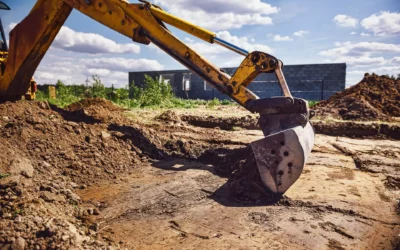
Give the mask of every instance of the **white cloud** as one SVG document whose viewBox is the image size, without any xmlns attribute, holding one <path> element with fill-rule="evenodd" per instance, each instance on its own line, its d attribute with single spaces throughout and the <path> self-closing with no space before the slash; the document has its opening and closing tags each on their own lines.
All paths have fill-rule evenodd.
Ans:
<svg viewBox="0 0 400 250">
<path fill-rule="evenodd" d="M 52 47 L 68 51 L 83 53 L 94 54 L 113 53 L 117 54 L 126 53 L 140 53 L 140 46 L 136 44 L 132 43 L 124 44 L 119 44 L 114 41 L 104 37 L 98 34 L 92 33 L 77 32 L 65 26 L 63 26 L 53 42 Z"/>
<path fill-rule="evenodd" d="M 305 35 L 309 33 L 309 31 L 301 30 L 298 31 L 293 33 L 294 36 L 296 36 L 300 37 Z"/>
<path fill-rule="evenodd" d="M 375 57 L 363 56 L 359 57 L 345 56 L 340 56 L 333 59 L 328 59 L 323 62 L 328 63 L 345 63 L 349 65 L 365 66 L 368 65 L 383 65 L 386 61 L 384 57 Z"/>
<path fill-rule="evenodd" d="M 400 57 L 395 57 L 391 59 L 390 62 L 391 64 L 400 65 Z"/>
<path fill-rule="evenodd" d="M 360 35 L 364 37 L 369 37 L 372 35 L 368 33 L 361 32 Z"/>
<path fill-rule="evenodd" d="M 353 32 L 350 33 L 350 35 L 355 35 L 359 33 L 353 31 Z"/>
<path fill-rule="evenodd" d="M 8 33 L 18 24 L 16 23 L 12 22 L 6 27 L 5 32 Z"/>
<path fill-rule="evenodd" d="M 346 73 L 351 75 L 358 74 L 362 74 L 367 73 L 365 71 L 361 70 L 353 70 L 351 71 L 347 71 Z"/>
<path fill-rule="evenodd" d="M 156 0 L 155 3 L 160 5 L 169 12 L 193 23 L 199 26 L 217 31 L 240 28 L 246 25 L 268 25 L 272 24 L 272 19 L 268 15 L 276 13 L 280 10 L 276 7 L 272 6 L 259 0 L 250 0 L 246 1 L 238 0 L 231 0 L 227 5 L 225 0 L 210 0 L 206 1 L 188 0 Z"/>
<path fill-rule="evenodd" d="M 371 67 L 370 69 L 364 70 L 355 70 L 347 71 L 346 76 L 346 84 L 347 86 L 351 86 L 356 84 L 361 81 L 361 80 L 364 76 L 365 72 L 370 74 L 374 73 L 378 75 L 387 75 L 392 76 L 393 74 L 396 78 L 400 71 L 400 66 L 384 66 L 382 67 Z"/>
<path fill-rule="evenodd" d="M 373 72 L 380 75 L 388 74 L 391 75 L 397 75 L 400 71 L 400 66 L 384 66 L 379 68 L 368 70 L 372 73 Z"/>
<path fill-rule="evenodd" d="M 255 51 L 260 51 L 268 53 L 272 53 L 273 50 L 268 46 L 263 44 L 251 43 L 247 37 L 241 37 L 235 36 L 231 34 L 227 31 L 222 31 L 217 33 L 217 37 L 218 37 L 231 43 L 250 52 Z M 216 44 L 211 44 L 203 42 L 189 42 L 188 45 L 190 47 L 200 54 L 208 57 L 218 55 L 219 59 L 223 59 L 225 55 L 230 58 L 229 50 L 220 46 Z"/>
<path fill-rule="evenodd" d="M 319 54 L 323 56 L 331 57 L 344 56 L 363 56 L 370 55 L 374 53 L 400 53 L 400 44 L 392 44 L 373 42 L 361 42 L 359 43 L 345 42 L 343 43 L 334 43 L 338 48 L 322 51 Z"/>
<path fill-rule="evenodd" d="M 400 35 L 400 13 L 394 13 L 383 11 L 378 15 L 374 14 L 366 18 L 361 21 L 361 25 L 367 30 L 372 32 L 377 36 Z"/>
<path fill-rule="evenodd" d="M 95 74 L 100 76 L 103 83 L 107 86 L 124 87 L 128 84 L 128 72 L 135 71 L 160 70 L 164 69 L 163 65 L 154 60 L 140 59 L 132 59 L 108 57 L 92 58 L 79 58 L 79 53 L 71 53 L 66 56 L 61 56 L 50 51 L 43 60 L 35 74 L 35 80 L 40 84 L 54 84 L 58 79 L 67 84 L 83 84 L 85 80 Z"/>
<path fill-rule="evenodd" d="M 395 74 L 400 71 L 396 71 L 399 67 L 395 65 L 400 65 L 400 57 L 394 57 L 391 59 L 387 58 L 392 56 L 392 55 L 400 52 L 400 44 L 392 44 L 373 42 L 362 42 L 358 43 L 346 42 L 343 43 L 337 42 L 335 44 L 336 48 L 322 51 L 318 54 L 328 58 L 323 62 L 330 63 L 346 63 L 348 66 L 348 71 L 346 77 L 346 84 L 350 86 L 358 83 L 366 72 L 372 73 L 374 72 L 378 74 Z M 370 70 L 366 69 L 370 68 Z"/>
<path fill-rule="evenodd" d="M 279 35 L 275 35 L 273 39 L 275 40 L 273 41 L 292 41 L 293 39 L 288 36 L 281 36 L 278 34 Z"/>
<path fill-rule="evenodd" d="M 189 0 L 155 0 L 155 3 L 167 7 L 172 6 L 171 8 L 177 7 L 181 7 L 187 11 L 194 11 L 201 10 L 210 13 L 223 13 L 230 12 L 240 14 L 271 14 L 276 13 L 280 10 L 276 7 L 274 7 L 267 3 L 265 3 L 260 0 L 249 0 L 245 1 L 239 0 L 230 0 L 228 5 L 226 0 L 209 0 L 205 1 Z"/>
<path fill-rule="evenodd" d="M 111 57 L 104 57 L 102 58 L 86 58 L 78 60 L 78 64 L 83 64 L 86 68 L 91 69 L 107 69 L 111 71 L 118 71 L 123 72 L 136 71 L 163 70 L 163 66 L 158 62 L 154 60 L 142 59 L 131 59 Z"/>
<path fill-rule="evenodd" d="M 106 76 L 110 74 L 111 72 L 110 70 L 101 68 L 90 68 L 86 70 L 88 71 L 87 72 L 91 75 Z"/>
<path fill-rule="evenodd" d="M 249 43 L 249 41 L 247 37 L 240 37 L 232 35 L 227 31 L 222 31 L 217 33 L 217 37 L 227 41 L 240 47 L 251 52 L 252 51 L 256 50 L 264 52 L 271 53 L 272 49 L 268 46 L 263 44 L 255 44 Z"/>
<path fill-rule="evenodd" d="M 345 15 L 341 14 L 334 16 L 333 20 L 336 24 L 337 25 L 343 27 L 356 27 L 358 20 L 357 19 L 350 16 Z"/>
<path fill-rule="evenodd" d="M 184 40 L 190 43 L 193 43 L 194 41 L 194 40 L 188 37 L 185 37 Z"/>
</svg>

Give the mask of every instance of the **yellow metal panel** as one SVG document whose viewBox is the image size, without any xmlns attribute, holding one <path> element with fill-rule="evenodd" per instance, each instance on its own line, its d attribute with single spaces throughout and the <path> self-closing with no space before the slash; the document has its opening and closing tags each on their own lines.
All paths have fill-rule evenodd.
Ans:
<svg viewBox="0 0 400 250">
<path fill-rule="evenodd" d="M 30 82 L 35 71 L 41 60 L 47 51 L 59 30 L 70 13 L 73 8 L 61 1 L 51 1 L 39 0 L 26 18 L 15 27 L 10 33 L 10 37 L 9 54 L 5 66 L 5 70 L 0 82 L 0 95 L 17 96 L 25 95 L 30 86 Z"/>
<path fill-rule="evenodd" d="M 144 29 L 146 35 L 152 42 L 174 58 L 193 71 L 220 91 L 228 95 L 243 106 L 246 106 L 246 101 L 259 98 L 255 95 L 244 86 L 240 86 L 238 90 L 234 93 L 230 90 L 233 88 L 228 88 L 228 84 L 231 77 L 227 74 L 221 71 L 220 68 L 212 64 L 188 46 L 181 41 L 158 23 L 150 10 L 142 5 L 134 4 L 129 4 L 118 2 L 119 5 L 125 12 L 129 16 Z"/>
<path fill-rule="evenodd" d="M 177 17 L 164 11 L 153 6 L 151 6 L 150 9 L 151 13 L 156 17 L 161 20 L 171 25 L 203 40 L 210 43 L 214 43 L 214 39 L 216 35 L 216 34 L 203 28 L 197 26 L 191 23 Z"/>
<path fill-rule="evenodd" d="M 79 11 L 93 19 L 98 22 L 110 28 L 131 39 L 138 43 L 149 44 L 149 40 L 143 36 L 139 36 L 137 31 L 140 29 L 139 25 L 135 22 L 130 17 L 126 16 L 123 10 L 116 4 L 116 0 L 93 0 L 89 1 L 89 5 L 85 0 L 63 0 L 72 6 Z"/>
</svg>

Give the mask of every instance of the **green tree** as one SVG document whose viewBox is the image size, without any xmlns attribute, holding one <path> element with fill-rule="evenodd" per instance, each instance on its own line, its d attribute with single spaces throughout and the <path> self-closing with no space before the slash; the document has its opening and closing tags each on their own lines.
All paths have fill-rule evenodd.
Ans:
<svg viewBox="0 0 400 250">
<path fill-rule="evenodd" d="M 163 81 L 160 82 L 158 78 L 153 79 L 151 76 L 145 75 L 144 83 L 142 88 L 135 86 L 133 81 L 129 88 L 131 96 L 139 103 L 139 106 L 160 106 L 162 103 L 166 104 L 172 101 L 173 97 L 171 85 Z"/>
<path fill-rule="evenodd" d="M 115 91 L 116 95 L 117 96 L 119 100 L 124 100 L 129 99 L 129 88 L 127 87 L 123 88 L 120 88 Z"/>
<path fill-rule="evenodd" d="M 102 84 L 100 77 L 97 75 L 92 75 L 92 81 L 93 79 L 92 85 L 92 89 L 93 97 L 105 98 L 106 97 L 106 93 L 104 84 Z"/>
<path fill-rule="evenodd" d="M 58 80 L 56 84 L 56 93 L 57 99 L 52 102 L 57 105 L 62 107 L 68 105 L 72 103 L 80 100 L 80 98 L 74 94 L 73 90 L 74 89 L 70 86 L 65 85 L 62 81 Z"/>
</svg>

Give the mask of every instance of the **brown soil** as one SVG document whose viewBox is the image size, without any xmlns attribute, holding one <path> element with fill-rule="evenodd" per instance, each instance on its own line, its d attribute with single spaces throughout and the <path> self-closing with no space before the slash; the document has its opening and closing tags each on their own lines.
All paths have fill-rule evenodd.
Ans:
<svg viewBox="0 0 400 250">
<path fill-rule="evenodd" d="M 318 116 L 340 118 L 346 120 L 361 120 L 365 121 L 372 120 L 389 120 L 393 117 L 400 117 L 400 80 L 395 80 L 382 76 L 373 75 L 366 74 L 363 80 L 356 85 L 336 94 L 327 100 L 319 103 L 315 106 Z"/>
<path fill-rule="evenodd" d="M 380 139 L 384 138 L 391 139 L 400 140 L 400 124 L 380 123 L 362 123 L 349 121 L 343 122 L 339 121 L 333 122 L 317 121 L 313 121 L 312 123 L 316 133 L 329 135 L 336 136 L 344 136 L 354 138 L 373 138 Z"/>
<path fill-rule="evenodd" d="M 352 121 L 324 121 L 312 119 L 311 121 L 316 133 L 338 136 L 343 136 L 355 138 L 367 138 L 371 139 L 374 138 L 381 139 L 383 138 L 399 140 L 400 138 L 400 123 L 390 123 L 372 122 L 364 123 Z M 197 115 L 183 115 L 179 116 L 174 113 L 173 118 L 167 117 L 169 116 L 164 113 L 159 116 L 163 116 L 163 121 L 183 121 L 193 126 L 205 128 L 218 128 L 224 130 L 231 131 L 244 129 L 255 130 L 259 129 L 257 117 L 242 116 L 236 117 L 211 117 L 209 116 L 205 117 Z M 173 111 L 168 111 L 170 116 Z"/>
<path fill-rule="evenodd" d="M 400 225 L 396 204 L 399 192 L 400 145 L 395 141 L 383 140 L 377 141 L 317 136 L 314 150 L 302 176 L 284 197 L 274 197 L 265 193 L 259 178 L 249 143 L 262 137 L 262 131 L 253 130 L 255 119 L 235 110 L 236 116 L 222 118 L 217 116 L 209 119 L 211 126 L 194 113 L 181 114 L 177 111 L 169 111 L 159 114 L 145 110 L 126 111 L 105 100 L 91 99 L 60 109 L 43 102 L 9 102 L 0 105 L 0 229 L 0 247 L 6 249 L 111 249 L 115 248 L 138 249 L 198 249 L 209 247 L 216 249 L 252 249 L 273 247 L 277 249 L 330 249 L 352 248 L 373 249 L 389 249 L 395 247 Z"/>
<path fill-rule="evenodd" d="M 231 117 L 223 118 L 210 116 L 204 117 L 197 116 L 191 115 L 184 115 L 181 117 L 182 121 L 185 121 L 191 125 L 196 126 L 207 128 L 213 128 L 217 127 L 224 130 L 235 130 L 235 128 L 253 129 L 259 129 L 258 120 L 249 115 L 240 117 Z"/>
</svg>

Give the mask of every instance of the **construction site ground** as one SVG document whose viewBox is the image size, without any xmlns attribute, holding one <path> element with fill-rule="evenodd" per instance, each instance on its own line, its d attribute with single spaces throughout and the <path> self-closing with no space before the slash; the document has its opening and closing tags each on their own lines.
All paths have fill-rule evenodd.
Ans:
<svg viewBox="0 0 400 250">
<path fill-rule="evenodd" d="M 134 110 L 123 110 L 107 102 L 93 101 L 73 106 L 66 110 L 48 106 L 45 102 L 1 104 L 0 146 L 3 153 L 0 159 L 2 175 L 0 179 L 1 197 L 0 245 L 5 249 L 117 249 L 360 249 L 398 249 L 400 229 L 399 203 L 400 193 L 400 142 L 383 134 L 359 136 L 355 139 L 348 136 L 317 134 L 315 146 L 301 177 L 280 200 L 265 201 L 259 191 L 239 191 L 231 171 L 223 171 L 250 142 L 262 138 L 262 132 L 256 128 L 256 116 L 237 106 L 219 106 L 212 108 L 165 110 L 138 109 Z M 333 121 L 314 121 L 324 129 Z M 384 123 L 371 122 L 364 126 L 380 126 Z M 390 127 L 398 126 L 397 121 L 391 121 Z"/>
</svg>

